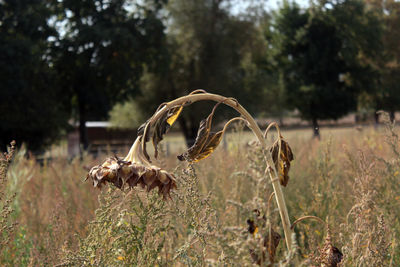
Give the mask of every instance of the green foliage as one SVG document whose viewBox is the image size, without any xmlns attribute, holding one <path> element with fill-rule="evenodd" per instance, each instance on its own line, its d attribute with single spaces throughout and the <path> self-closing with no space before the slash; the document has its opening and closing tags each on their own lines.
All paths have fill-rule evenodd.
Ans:
<svg viewBox="0 0 400 267">
<path fill-rule="evenodd" d="M 166 51 L 159 51 L 166 56 L 159 63 L 161 67 L 159 74 L 147 69 L 141 81 L 141 94 L 136 100 L 144 112 L 152 114 L 159 104 L 166 100 L 178 97 L 199 88 L 203 88 L 212 93 L 227 95 L 234 95 L 240 102 L 245 104 L 254 110 L 267 109 L 262 101 L 264 96 L 264 90 L 268 85 L 266 81 L 269 77 L 264 69 L 257 68 L 264 62 L 266 48 L 260 28 L 251 18 L 233 16 L 228 8 L 231 1 L 204 0 L 200 1 L 190 0 L 170 0 L 167 5 L 168 17 L 167 23 L 168 29 Z M 197 126 L 202 118 L 210 111 L 194 104 L 179 120 L 180 125 L 188 144 L 193 143 L 197 132 Z M 249 94 L 255 96 L 250 98 Z"/>
<path fill-rule="evenodd" d="M 370 12 L 366 10 L 363 2 L 356 0 L 349 0 L 335 3 L 318 2 L 308 9 L 302 10 L 295 4 L 285 3 L 275 18 L 275 33 L 280 36 L 275 38 L 277 41 L 276 45 L 279 51 L 276 55 L 276 59 L 280 64 L 287 98 L 290 105 L 300 111 L 302 117 L 315 121 L 319 119 L 337 119 L 355 109 L 357 96 L 361 92 L 373 88 L 377 81 L 377 77 L 371 61 L 379 53 L 381 32 L 378 19 Z"/>
<path fill-rule="evenodd" d="M 37 150 L 52 143 L 59 136 L 61 128 L 65 128 L 67 119 L 65 109 L 62 100 L 61 91 L 55 84 L 55 74 L 50 65 L 49 47 L 48 38 L 54 38 L 59 34 L 47 24 L 52 14 L 46 1 L 9 0 L 0 2 L 0 48 L 2 52 L 0 59 L 0 147 L 4 149 L 9 140 L 14 139 L 27 143 L 30 149 Z"/>
<path fill-rule="evenodd" d="M 71 105 L 73 112 L 80 121 L 80 138 L 85 147 L 88 145 L 85 128 L 85 122 L 90 119 L 105 119 L 113 104 L 124 97 L 137 93 L 137 83 L 143 71 L 143 64 L 147 62 L 150 67 L 155 68 L 158 57 L 157 51 L 164 43 L 164 27 L 159 18 L 159 11 L 164 1 L 150 0 L 133 4 L 128 9 L 126 0 L 103 1 L 99 0 L 95 1 L 89 0 L 82 1 L 67 0 L 58 2 L 57 7 L 59 11 L 58 23 L 66 23 L 65 32 L 61 38 L 55 42 L 53 48 L 56 67 L 60 84 L 64 92 L 72 101 Z"/>
<path fill-rule="evenodd" d="M 115 104 L 109 113 L 110 118 L 109 119 L 113 127 L 132 129 L 137 129 L 146 119 L 137 103 L 133 100 Z"/>
<path fill-rule="evenodd" d="M 400 31 L 398 26 L 400 22 L 400 3 L 396 1 L 371 1 L 370 5 L 382 22 L 384 28 L 382 41 L 383 45 L 382 54 L 378 63 L 381 76 L 379 88 L 373 92 L 375 109 L 383 109 L 391 112 L 391 116 L 393 116 L 394 111 L 398 110 L 400 106 L 400 96 L 399 92 L 400 88 L 399 86 L 400 82 L 399 78 L 400 76 L 400 44 Z"/>
</svg>

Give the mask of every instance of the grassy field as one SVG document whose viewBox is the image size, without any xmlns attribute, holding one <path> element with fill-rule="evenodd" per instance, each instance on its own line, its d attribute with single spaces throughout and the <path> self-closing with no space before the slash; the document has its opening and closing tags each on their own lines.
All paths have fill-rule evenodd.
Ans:
<svg viewBox="0 0 400 267">
<path fill-rule="evenodd" d="M 23 147 L 18 149 L 7 172 L 7 179 L 2 178 L 0 205 L 3 240 L 0 245 L 0 265 L 5 266 L 246 266 L 258 265 L 271 266 L 270 259 L 277 266 L 323 266 L 323 250 L 328 231 L 324 224 L 308 218 L 295 226 L 295 250 L 287 253 L 279 215 L 274 199 L 268 201 L 272 191 L 271 181 L 264 175 L 265 165 L 260 149 L 248 142 L 254 139 L 249 133 L 236 128 L 209 158 L 192 165 L 178 161 L 175 156 L 184 150 L 182 137 L 178 135 L 168 136 L 165 141 L 169 147 L 163 146 L 164 156 L 156 163 L 175 174 L 178 187 L 172 194 L 171 200 L 165 201 L 153 191 L 148 193 L 139 188 L 121 191 L 113 186 L 105 186 L 102 190 L 94 189 L 90 181 L 82 181 L 91 167 L 102 162 L 108 155 L 93 159 L 89 154 L 80 159 L 70 160 L 59 150 L 51 162 L 37 163 L 33 156 L 27 157 Z M 289 175 L 289 184 L 283 189 L 292 222 L 305 215 L 316 215 L 329 225 L 329 241 L 343 253 L 342 266 L 400 266 L 400 248 L 397 243 L 400 232 L 400 179 L 399 142 L 396 129 L 389 126 L 378 129 L 333 128 L 321 129 L 322 140 L 311 139 L 311 129 L 283 131 L 283 135 L 291 146 L 295 157 Z M 273 253 L 264 245 L 264 237 L 272 232 L 277 233 L 282 237 Z M 254 235 L 248 232 L 249 219 L 258 227 Z M 7 165 L 2 161 L 2 169 Z"/>
</svg>

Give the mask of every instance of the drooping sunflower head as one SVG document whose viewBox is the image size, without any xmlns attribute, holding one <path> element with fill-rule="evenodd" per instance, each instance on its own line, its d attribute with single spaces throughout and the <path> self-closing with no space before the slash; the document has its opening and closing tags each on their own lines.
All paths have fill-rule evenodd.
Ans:
<svg viewBox="0 0 400 267">
<path fill-rule="evenodd" d="M 92 180 L 94 187 L 101 187 L 103 184 L 110 183 L 121 189 L 125 187 L 133 188 L 139 185 L 143 188 L 146 188 L 148 192 L 158 187 L 158 192 L 165 198 L 170 197 L 170 190 L 176 188 L 175 176 L 172 174 L 156 166 L 152 165 L 148 162 L 145 159 L 141 154 L 140 138 L 138 138 L 133 146 L 127 157 L 125 159 L 114 157 L 108 158 L 100 165 L 94 166 L 88 173 L 87 178 Z"/>
</svg>

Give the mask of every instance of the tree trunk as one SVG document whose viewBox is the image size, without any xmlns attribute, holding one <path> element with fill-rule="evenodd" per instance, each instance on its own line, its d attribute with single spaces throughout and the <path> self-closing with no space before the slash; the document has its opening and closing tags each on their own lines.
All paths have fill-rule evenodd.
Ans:
<svg viewBox="0 0 400 267">
<path fill-rule="evenodd" d="M 376 110 L 374 114 L 375 124 L 375 128 L 377 128 L 379 124 L 380 116 L 380 115 L 377 110 Z"/>
<path fill-rule="evenodd" d="M 191 147 L 194 143 L 197 136 L 197 129 L 192 124 L 189 126 L 188 127 L 187 121 L 182 115 L 179 119 L 179 123 L 183 134 L 185 138 L 186 143 L 188 147 Z"/>
<path fill-rule="evenodd" d="M 282 127 L 280 128 L 284 127 L 284 123 L 283 116 L 279 116 L 279 127 Z"/>
<path fill-rule="evenodd" d="M 88 141 L 88 137 L 86 125 L 86 112 L 85 105 L 82 100 L 83 99 L 78 99 L 79 103 L 79 133 L 80 143 L 83 149 L 86 150 L 87 150 L 89 144 Z"/>
<path fill-rule="evenodd" d="M 316 118 L 314 118 L 312 119 L 313 133 L 313 138 L 317 138 L 320 139 L 320 135 L 319 126 L 318 122 Z"/>
<path fill-rule="evenodd" d="M 389 114 L 390 118 L 390 122 L 393 123 L 394 123 L 395 119 L 395 111 L 394 110 L 390 110 Z"/>
</svg>

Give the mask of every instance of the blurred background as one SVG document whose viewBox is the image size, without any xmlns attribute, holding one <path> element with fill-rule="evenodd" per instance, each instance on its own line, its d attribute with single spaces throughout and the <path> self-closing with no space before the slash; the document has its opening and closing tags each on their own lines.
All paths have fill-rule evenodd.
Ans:
<svg viewBox="0 0 400 267">
<path fill-rule="evenodd" d="M 379 123 L 378 109 L 388 111 L 393 121 L 400 104 L 400 2 L 391 0 L 291 1 L 227 0 L 2 0 L 0 6 L 0 146 L 3 151 L 12 139 L 26 144 L 30 151 L 40 155 L 53 144 L 61 145 L 72 157 L 87 149 L 94 153 L 106 148 L 116 150 L 130 145 L 135 136 L 138 126 L 155 111 L 159 104 L 201 88 L 209 92 L 234 97 L 256 117 L 263 128 L 270 121 L 277 121 L 284 127 L 300 128 L 309 127 L 310 135 L 319 136 L 319 126 L 349 126 Z M 206 106 L 194 105 L 185 111 L 174 129 L 180 143 L 190 145 L 196 137 L 198 124 L 211 110 Z M 232 111 L 225 110 L 222 116 Z"/>
<path fill-rule="evenodd" d="M 118 190 L 111 185 L 97 191 L 90 181 L 83 182 L 90 169 L 114 154 L 122 157 L 135 139 L 138 127 L 150 117 L 160 104 L 199 89 L 236 98 L 255 118 L 263 129 L 272 121 L 278 122 L 294 154 L 288 187 L 283 188 L 291 222 L 305 215 L 315 215 L 330 223 L 333 243 L 345 256 L 342 266 L 400 266 L 400 135 L 394 123 L 400 109 L 400 1 L 380 1 L 340 0 L 336 1 L 190 0 L 0 0 L 0 151 L 5 151 L 11 140 L 16 140 L 16 149 L 12 147 L 6 157 L 0 156 L 0 266 L 223 266 L 249 266 L 254 264 L 248 249 L 261 249 L 259 241 L 249 248 L 248 220 L 257 209 L 268 215 L 276 231 L 283 234 L 278 213 L 274 201 L 264 201 L 272 192 L 262 151 L 250 142 L 254 137 L 240 125 L 233 125 L 219 146 L 209 158 L 194 165 L 178 162 L 177 157 L 195 140 L 200 120 L 209 114 L 214 103 L 195 103 L 186 108 L 160 145 L 160 159 L 154 159 L 154 164 L 175 174 L 177 186 L 170 201 L 164 202 L 154 191 L 147 193 L 144 189 Z M 321 224 L 307 222 L 296 226 L 298 250 L 297 259 L 307 266 L 321 266 L 313 258 L 326 233 Z M 223 122 L 237 114 L 220 104 L 213 120 L 213 131 L 220 129 Z M 287 255 L 283 238 L 276 251 L 276 259 L 287 266 Z M 269 224 L 263 224 L 258 233 L 270 233 Z M 266 140 L 272 144 L 278 135 L 273 131 Z"/>
</svg>

